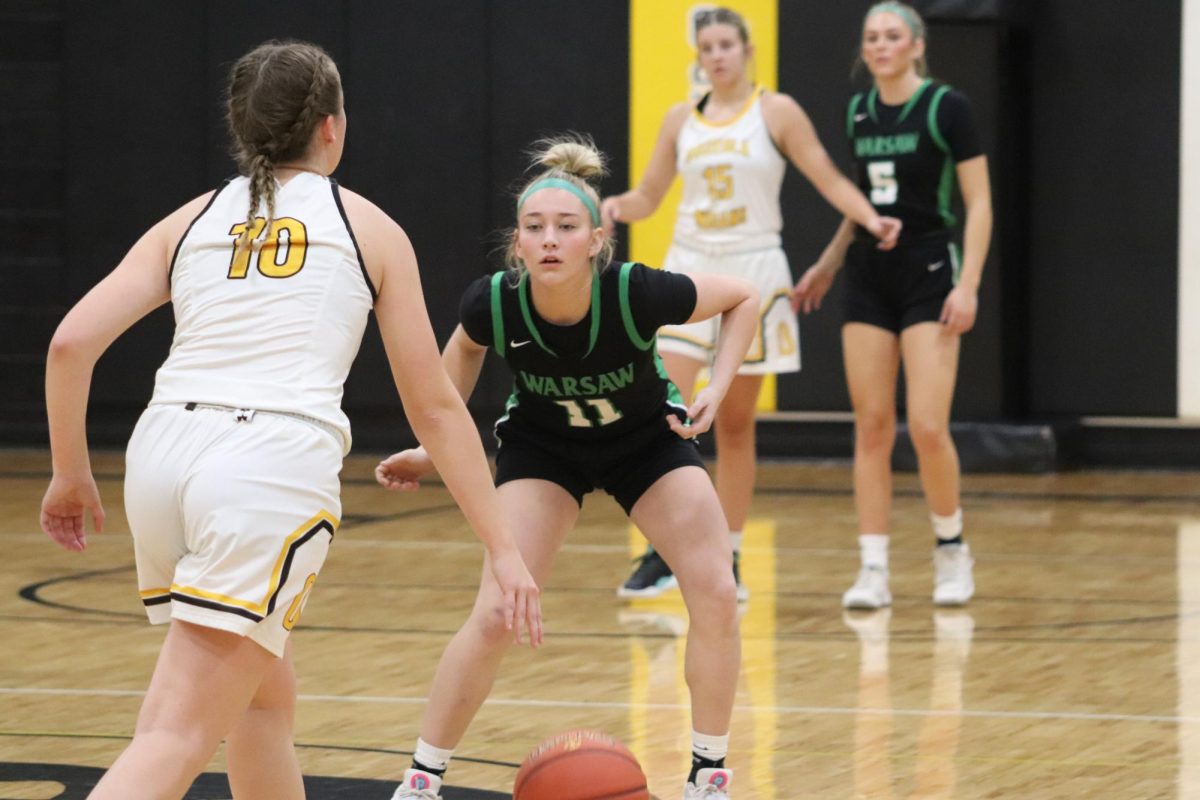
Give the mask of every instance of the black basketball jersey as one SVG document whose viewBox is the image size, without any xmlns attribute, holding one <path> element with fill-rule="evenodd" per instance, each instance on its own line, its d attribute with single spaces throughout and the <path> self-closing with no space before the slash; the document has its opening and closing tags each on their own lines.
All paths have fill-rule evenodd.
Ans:
<svg viewBox="0 0 1200 800">
<path fill-rule="evenodd" d="M 957 163 L 982 154 L 966 97 L 947 85 L 926 80 L 904 106 L 888 106 L 881 103 L 876 88 L 853 95 L 847 111 L 847 130 L 856 167 L 858 186 L 880 215 L 898 217 L 903 223 L 902 239 L 918 238 L 938 233 L 945 234 L 957 223 L 951 209 Z"/>
<path fill-rule="evenodd" d="M 591 310 L 580 322 L 564 327 L 541 319 L 531 301 L 527 275 L 515 284 L 504 271 L 475 281 L 464 294 L 459 315 L 465 332 L 478 344 L 491 347 L 507 362 L 514 375 L 514 389 L 495 428 L 500 437 L 510 426 L 582 441 L 598 441 L 616 437 L 663 415 L 667 403 L 686 413 L 686 407 L 667 375 L 656 350 L 656 329 L 667 324 L 681 324 L 691 316 L 696 304 L 696 286 L 689 277 L 630 263 L 610 266 L 593 277 Z"/>
</svg>

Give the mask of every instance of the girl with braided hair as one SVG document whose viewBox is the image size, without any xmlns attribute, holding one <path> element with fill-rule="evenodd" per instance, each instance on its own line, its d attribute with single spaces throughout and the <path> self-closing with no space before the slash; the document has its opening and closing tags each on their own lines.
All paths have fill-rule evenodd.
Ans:
<svg viewBox="0 0 1200 800">
<path fill-rule="evenodd" d="M 53 472 L 40 515 L 43 530 L 66 550 L 81 551 L 86 547 L 85 514 L 101 532 L 104 512 L 90 466 L 84 425 L 92 367 L 111 342 L 141 317 L 170 300 L 177 323 L 172 348 L 156 377 L 154 393 L 128 444 L 124 505 L 134 540 L 140 595 L 152 624 L 170 624 L 131 742 L 89 796 L 97 800 L 180 799 L 225 738 L 229 780 L 237 800 L 296 800 L 305 794 L 292 740 L 295 688 L 290 632 L 300 617 L 340 520 L 339 471 L 351 443 L 348 420 L 340 407 L 343 385 L 373 306 L 398 389 L 415 432 L 438 463 L 447 485 L 485 546 L 503 627 L 520 642 L 524 626 L 533 645 L 542 640 L 538 590 L 503 519 L 476 427 L 441 364 L 421 292 L 415 255 L 403 229 L 370 202 L 329 178 L 341 159 L 347 129 L 339 73 L 327 53 L 310 43 L 269 41 L 246 54 L 231 69 L 228 91 L 228 120 L 237 161 L 245 174 L 175 210 L 143 235 L 122 261 L 67 314 L 52 339 L 45 371 Z"/>
<path fill-rule="evenodd" d="M 693 702 L 693 766 L 685 787 L 685 798 L 728 798 L 733 774 L 723 766 L 741 656 L 731 548 L 718 497 L 699 456 L 694 437 L 708 429 L 754 334 L 759 298 L 752 284 L 738 278 L 711 274 L 682 275 L 630 263 L 610 263 L 614 245 L 601 223 L 600 200 L 590 180 L 602 174 L 602 158 L 588 139 L 568 138 L 544 141 L 534 163 L 538 170 L 517 198 L 517 223 L 508 248 L 509 270 L 481 278 L 468 286 L 460 305 L 460 323 L 444 350 L 443 361 L 461 395 L 470 396 L 489 347 L 502 357 L 514 373 L 514 390 L 497 425 L 497 475 L 502 510 L 539 585 L 548 577 L 554 557 L 577 520 L 584 494 L 602 487 L 672 563 L 691 618 L 685 672 Z M 436 800 L 451 754 L 489 693 L 509 643 L 498 614 L 502 598 L 495 577 L 485 570 L 473 612 L 446 648 L 435 675 L 412 764 L 392 800 Z M 657 330 L 663 325 L 701 321 L 721 317 L 711 383 L 688 405 L 667 379 L 656 350 Z M 389 489 L 412 489 L 435 465 L 431 454 L 420 448 L 395 454 L 379 464 L 376 478 Z"/>
</svg>

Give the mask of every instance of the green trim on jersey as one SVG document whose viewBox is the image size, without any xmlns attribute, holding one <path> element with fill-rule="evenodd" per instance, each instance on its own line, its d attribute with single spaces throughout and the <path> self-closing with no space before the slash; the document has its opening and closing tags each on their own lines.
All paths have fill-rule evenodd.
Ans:
<svg viewBox="0 0 1200 800">
<path fill-rule="evenodd" d="M 854 117 L 863 98 L 862 93 L 857 93 L 852 98 L 848 106 L 847 113 L 847 134 L 849 138 L 853 139 L 854 135 Z"/>
<path fill-rule="evenodd" d="M 960 281 L 962 270 L 962 265 L 957 244 L 952 240 L 948 245 L 952 269 L 952 279 L 954 286 L 958 285 Z"/>
<path fill-rule="evenodd" d="M 494 344 L 494 348 L 498 355 L 504 358 L 505 352 L 504 329 L 501 305 L 501 285 L 506 273 L 502 271 L 494 274 L 491 280 L 490 304 L 492 320 L 492 328 Z"/>
<path fill-rule="evenodd" d="M 927 124 L 932 138 L 935 143 L 941 150 L 949 155 L 950 151 L 949 145 L 941 134 L 937 122 L 937 111 L 941 100 L 945 94 L 949 92 L 951 87 L 947 85 L 942 85 L 937 91 L 931 100 L 927 114 Z"/>
<path fill-rule="evenodd" d="M 899 116 L 896 121 L 896 124 L 902 123 L 922 96 L 926 88 L 932 83 L 931 79 L 926 78 L 920 85 L 904 106 Z M 876 99 L 878 95 L 878 89 L 873 87 L 870 92 L 867 98 L 868 108 L 868 112 L 875 123 L 879 124 L 876 106 Z"/>
<path fill-rule="evenodd" d="M 952 158 L 948 154 L 944 161 L 938 189 L 938 210 L 947 228 L 956 226 L 957 220 L 951 209 L 952 197 L 956 175 L 955 166 Z"/>
<path fill-rule="evenodd" d="M 621 268 L 619 283 L 619 295 L 622 318 L 626 331 L 632 343 L 643 351 L 650 349 L 654 344 L 654 337 L 648 340 L 642 338 L 636 328 L 629 305 L 629 273 L 633 266 L 633 262 L 625 262 Z"/>
<path fill-rule="evenodd" d="M 671 381 L 660 355 L 656 350 L 654 354 L 654 362 L 658 376 L 666 382 L 668 387 L 667 394 L 667 400 L 668 404 L 681 408 L 685 413 L 687 410 L 687 405 L 684 401 L 678 387 Z"/>
<path fill-rule="evenodd" d="M 942 99 L 952 88 L 947 85 L 941 85 L 931 100 L 927 114 L 927 126 L 933 141 L 946 155 L 939 183 L 938 194 L 938 211 L 947 227 L 955 227 L 957 220 L 951 210 L 952 197 L 956 174 L 950 147 L 938 128 L 937 119 L 937 110 Z"/>
<path fill-rule="evenodd" d="M 599 273 L 593 269 L 591 288 L 590 310 L 591 316 L 589 335 L 589 346 L 582 358 L 586 358 L 594 349 L 597 342 L 600 326 L 600 282 Z M 528 273 L 522 275 L 518 287 L 518 294 L 522 315 L 533 339 L 543 351 L 556 358 L 557 354 L 545 344 L 533 322 L 528 295 Z"/>
</svg>

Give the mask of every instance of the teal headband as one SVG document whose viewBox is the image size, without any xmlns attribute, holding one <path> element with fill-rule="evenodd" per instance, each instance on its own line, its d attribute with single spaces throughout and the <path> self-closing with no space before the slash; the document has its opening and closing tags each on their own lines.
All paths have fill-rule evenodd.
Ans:
<svg viewBox="0 0 1200 800">
<path fill-rule="evenodd" d="M 913 36 L 918 38 L 922 36 L 921 30 L 923 26 L 910 10 L 897 2 L 881 2 L 871 7 L 867 14 L 867 19 L 879 13 L 887 12 L 895 14 L 901 18 L 909 28 Z"/>
<path fill-rule="evenodd" d="M 517 207 L 518 213 L 528 198 L 533 194 L 543 189 L 552 188 L 565 189 L 580 199 L 588 210 L 594 227 L 599 227 L 601 220 L 599 211 L 593 199 L 584 191 L 572 182 L 561 178 L 544 178 L 535 182 L 520 196 Z"/>
</svg>

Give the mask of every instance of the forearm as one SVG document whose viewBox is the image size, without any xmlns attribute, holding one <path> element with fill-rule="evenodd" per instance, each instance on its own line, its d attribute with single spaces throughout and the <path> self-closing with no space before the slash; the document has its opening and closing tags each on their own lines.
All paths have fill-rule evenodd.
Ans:
<svg viewBox="0 0 1200 800">
<path fill-rule="evenodd" d="M 832 271 L 840 269 L 844 263 L 847 252 L 853 240 L 856 224 L 849 216 L 843 218 L 831 240 L 821 254 L 820 262 Z"/>
<path fill-rule="evenodd" d="M 91 471 L 86 434 L 86 412 L 95 359 L 56 344 L 51 347 L 47 357 L 45 390 L 47 414 L 51 447 L 52 468 L 56 474 L 80 474 Z"/>
<path fill-rule="evenodd" d="M 878 213 L 854 183 L 838 172 L 837 175 L 826 183 L 817 186 L 823 197 L 835 208 L 846 216 L 851 222 L 870 228 L 879 217 Z"/>
<path fill-rule="evenodd" d="M 657 209 L 659 202 L 650 196 L 643 187 L 639 186 L 615 197 L 619 211 L 619 221 L 623 223 L 635 222 L 651 216 Z"/>
<path fill-rule="evenodd" d="M 720 333 L 716 345 L 709 384 L 723 397 L 742 363 L 753 339 L 757 327 L 759 311 L 759 298 L 756 292 L 722 314 L 720 326 Z"/>
<path fill-rule="evenodd" d="M 510 534 L 500 523 L 501 517 L 498 499 L 481 441 L 472 418 L 460 398 L 449 396 L 422 413 L 410 415 L 410 422 L 416 435 L 437 467 L 444 483 L 475 533 L 489 551 L 498 552 L 515 546 Z"/>
<path fill-rule="evenodd" d="M 979 200 L 967 208 L 964 230 L 964 242 L 962 266 L 959 278 L 958 285 L 967 287 L 974 291 L 978 291 L 990 243 L 993 221 L 992 211 L 990 202 L 987 198 Z"/>
</svg>

